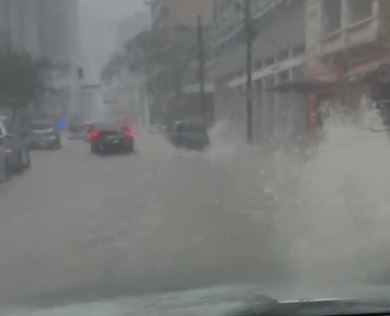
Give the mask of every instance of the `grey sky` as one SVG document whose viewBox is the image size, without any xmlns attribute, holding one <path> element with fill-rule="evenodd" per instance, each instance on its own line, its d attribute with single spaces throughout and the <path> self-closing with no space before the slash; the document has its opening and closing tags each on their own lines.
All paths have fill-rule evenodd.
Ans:
<svg viewBox="0 0 390 316">
<path fill-rule="evenodd" d="M 87 81 L 95 83 L 99 80 L 101 69 L 115 51 L 116 47 L 116 33 L 117 21 L 122 18 L 131 16 L 138 11 L 143 10 L 148 10 L 144 3 L 144 0 L 80 0 L 80 15 L 82 58 L 83 67 L 85 68 Z"/>
</svg>

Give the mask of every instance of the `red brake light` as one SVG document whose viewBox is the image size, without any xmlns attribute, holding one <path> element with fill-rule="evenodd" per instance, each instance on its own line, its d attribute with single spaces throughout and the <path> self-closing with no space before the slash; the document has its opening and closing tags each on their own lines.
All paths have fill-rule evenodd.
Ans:
<svg viewBox="0 0 390 316">
<path fill-rule="evenodd" d="M 99 132 L 95 130 L 91 130 L 93 131 L 90 131 L 90 140 L 94 141 L 98 139 L 99 135 Z"/>
<path fill-rule="evenodd" d="M 131 138 L 133 137 L 133 133 L 131 129 L 130 128 L 126 128 L 125 130 L 124 128 L 124 136 L 127 138 Z"/>
</svg>

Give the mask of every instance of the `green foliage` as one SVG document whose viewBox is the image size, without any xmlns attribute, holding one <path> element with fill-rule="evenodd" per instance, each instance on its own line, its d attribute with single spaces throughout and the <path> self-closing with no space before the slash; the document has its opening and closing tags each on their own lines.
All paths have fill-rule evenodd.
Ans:
<svg viewBox="0 0 390 316">
<path fill-rule="evenodd" d="M 108 85 L 110 84 L 110 82 L 115 78 L 113 77 L 117 76 L 124 68 L 125 70 L 128 65 L 126 61 L 126 56 L 124 52 L 122 52 L 116 54 L 112 56 L 110 61 L 108 63 L 103 69 L 101 73 L 101 77 L 104 83 Z"/>
<path fill-rule="evenodd" d="M 0 97 L 3 104 L 7 102 L 7 106 L 25 106 L 39 99 L 39 97 L 47 90 L 47 83 L 50 77 L 50 71 L 51 67 L 50 62 L 43 60 L 34 60 L 31 55 L 25 52 L 18 52 L 7 50 L 0 51 Z"/>
<path fill-rule="evenodd" d="M 185 71 L 189 61 L 196 56 L 196 48 L 194 51 L 194 39 L 189 36 L 188 31 L 179 30 L 175 34 L 174 39 L 168 39 L 166 32 L 148 31 L 142 32 L 127 42 L 125 44 L 121 51 L 111 57 L 111 59 L 102 71 L 101 76 L 104 82 L 108 84 L 124 70 L 134 73 L 141 73 L 147 75 L 154 72 L 158 69 L 164 69 L 169 73 L 179 73 Z"/>
</svg>

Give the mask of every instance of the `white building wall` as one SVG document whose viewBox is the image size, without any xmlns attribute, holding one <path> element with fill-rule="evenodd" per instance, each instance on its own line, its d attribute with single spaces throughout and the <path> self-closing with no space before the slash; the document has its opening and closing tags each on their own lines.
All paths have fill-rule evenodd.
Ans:
<svg viewBox="0 0 390 316">
<path fill-rule="evenodd" d="M 305 12 L 303 3 L 281 1 L 269 1 L 263 6 L 253 7 L 254 25 L 257 34 L 253 47 L 254 113 L 254 136 L 256 142 L 284 143 L 300 137 L 302 130 L 306 130 L 305 109 L 305 101 L 303 96 L 271 92 L 267 90 L 279 83 L 294 80 L 293 70 L 297 68 L 303 68 L 304 61 L 305 23 Z M 228 118 L 232 125 L 238 130 L 240 135 L 245 138 L 246 123 L 245 110 L 245 91 L 246 79 L 245 70 L 246 58 L 245 35 L 242 30 L 240 35 L 240 21 L 232 9 L 225 9 L 227 13 L 216 11 L 222 16 L 215 19 L 232 32 L 230 33 L 217 29 L 217 35 L 212 75 L 218 83 L 215 87 L 217 120 Z M 220 0 L 219 5 L 223 3 L 227 5 L 229 1 Z M 217 113 L 224 113 L 223 117 Z M 231 23 L 226 19 L 231 19 Z"/>
</svg>

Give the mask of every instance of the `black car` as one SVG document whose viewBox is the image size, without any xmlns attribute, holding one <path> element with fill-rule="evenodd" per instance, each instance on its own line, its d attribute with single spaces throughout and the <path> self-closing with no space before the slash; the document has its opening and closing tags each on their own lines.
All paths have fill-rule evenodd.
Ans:
<svg viewBox="0 0 390 316">
<path fill-rule="evenodd" d="M 33 121 L 30 127 L 30 149 L 50 149 L 57 150 L 62 147 L 61 142 L 61 138 L 60 133 L 53 123 L 49 121 Z"/>
<path fill-rule="evenodd" d="M 168 134 L 168 139 L 175 147 L 193 150 L 204 150 L 209 146 L 210 142 L 208 134 L 207 129 L 204 124 L 200 121 L 195 121 L 190 120 L 186 121 L 178 121 L 173 124 L 169 129 Z"/>
<path fill-rule="evenodd" d="M 90 148 L 92 153 L 110 153 L 121 152 L 129 154 L 134 153 L 134 135 L 132 129 L 128 126 L 121 125 L 116 123 L 98 123 L 100 124 L 95 124 L 90 128 L 89 133 Z"/>
</svg>

